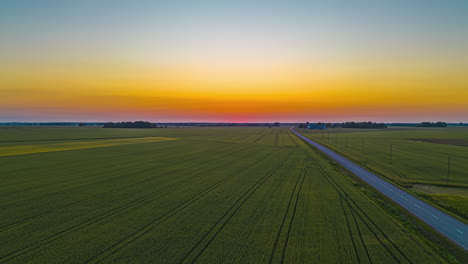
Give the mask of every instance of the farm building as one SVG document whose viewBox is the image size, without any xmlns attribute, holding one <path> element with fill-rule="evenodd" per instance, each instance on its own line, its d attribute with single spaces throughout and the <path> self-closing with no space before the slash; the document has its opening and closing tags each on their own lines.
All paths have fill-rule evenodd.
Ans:
<svg viewBox="0 0 468 264">
<path fill-rule="evenodd" d="M 317 129 L 321 130 L 323 129 L 327 129 L 327 128 L 326 124 L 315 124 L 311 123 L 313 124 L 308 124 L 307 129 Z"/>
</svg>

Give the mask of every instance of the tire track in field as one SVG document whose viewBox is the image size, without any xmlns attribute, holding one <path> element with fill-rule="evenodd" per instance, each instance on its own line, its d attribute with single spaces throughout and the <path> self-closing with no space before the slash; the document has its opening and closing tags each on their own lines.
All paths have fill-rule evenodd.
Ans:
<svg viewBox="0 0 468 264">
<path fill-rule="evenodd" d="M 386 248 L 389 253 L 397 262 L 397 263 L 401 263 L 401 261 L 397 259 L 396 255 L 386 245 L 378 236 L 377 232 L 371 229 L 371 225 L 363 218 L 365 217 L 371 222 L 372 226 L 376 228 L 385 239 L 385 240 L 389 242 L 393 247 L 404 259 L 410 263 L 413 263 L 399 248 L 384 232 L 362 209 L 355 204 L 358 209 L 363 212 L 364 217 L 357 212 L 357 211 L 351 204 L 348 200 L 349 196 L 346 200 L 346 202 L 350 208 L 352 212 L 354 212 L 357 217 L 362 221 L 371 233 L 373 233 L 374 237 Z M 360 237 L 361 241 L 363 241 L 362 237 Z M 350 200 L 354 203 L 355 203 L 354 200 Z"/>
<path fill-rule="evenodd" d="M 30 199 L 21 201 L 14 203 L 1 206 L 0 205 L 0 209 L 4 209 L 9 207 L 16 206 L 23 204 L 28 203 L 32 201 L 37 201 L 41 199 L 47 198 L 51 196 L 64 193 L 68 193 L 75 190 L 88 187 L 89 186 L 93 186 L 102 182 L 109 182 L 109 180 L 117 180 L 121 178 L 127 177 L 130 176 L 127 174 L 125 175 L 121 175 L 116 177 L 104 179 L 100 181 L 94 182 L 89 184 L 67 189 L 57 192 L 46 194 L 42 196 L 34 197 Z M 181 161 L 185 162 L 191 160 L 191 158 L 189 157 Z M 162 167 L 165 165 L 161 165 L 155 167 L 149 168 L 152 169 Z M 188 153 L 190 154 L 200 152 L 199 150 Z M 147 169 L 138 171 L 138 173 L 146 171 L 146 170 Z M 216 152 L 219 153 L 224 153 L 224 151 L 219 151 L 221 152 Z M 137 173 L 133 173 L 132 172 L 131 176 Z M 174 158 L 170 157 L 169 160 Z M 153 151 L 149 151 L 147 152 L 151 152 Z"/>
<path fill-rule="evenodd" d="M 388 241 L 403 258 L 409 263 L 413 263 L 400 249 L 386 234 L 368 215 L 363 209 L 359 207 L 355 201 L 348 196 L 348 198 L 351 202 L 347 201 L 348 204 L 351 209 L 359 219 L 363 222 L 370 232 L 374 233 L 373 234 L 376 238 L 387 250 L 392 256 L 396 255 L 389 250 L 389 249 L 382 240 L 378 237 L 377 232 L 371 229 L 371 225 L 372 226 L 378 230 L 380 234 L 384 237 L 386 241 Z M 362 214 L 363 215 L 359 214 L 358 209 Z M 398 260 L 397 261 L 398 263 L 402 263 Z M 357 208 L 354 208 L 352 204 L 355 204 L 353 205 Z M 369 222 L 365 221 L 366 218 Z M 369 224 L 370 221 L 372 225 Z"/>
<path fill-rule="evenodd" d="M 236 142 L 242 141 L 243 140 L 249 137 L 251 135 L 244 135 L 246 136 L 241 136 L 240 138 L 233 140 Z"/>
<path fill-rule="evenodd" d="M 281 258 L 281 263 L 284 263 L 286 253 L 291 231 L 293 226 L 295 217 L 296 215 L 299 198 L 305 178 L 306 173 L 306 169 L 302 169 L 303 171 L 303 176 L 297 194 L 292 216 L 290 221 L 286 236 L 286 240 L 283 246 L 283 248 Z"/>
<path fill-rule="evenodd" d="M 44 213 L 20 220 L 11 224 L 0 227 L 0 233 L 6 231 L 15 227 L 19 225 L 26 224 L 30 222 L 47 216 L 48 215 L 65 209 L 77 207 L 88 203 L 108 195 L 114 193 L 145 183 L 152 181 L 160 177 L 159 175 L 144 179 L 138 182 L 115 189 L 94 197 L 88 199 L 63 206 Z M 179 185 L 188 182 L 194 178 L 204 174 L 215 169 L 212 168 L 207 170 L 202 171 L 190 177 L 178 182 L 173 183 Z M 153 170 L 155 168 L 151 167 L 129 175 L 125 175 L 125 178 L 135 174 Z M 223 159 L 244 150 L 239 150 L 228 154 L 221 157 Z M 216 158 L 211 159 L 200 164 L 208 164 L 212 161 L 220 158 L 215 155 Z M 177 169 L 173 169 L 175 170 L 164 172 L 167 174 L 177 171 Z M 215 168 L 216 169 L 222 166 L 226 166 L 226 164 L 223 164 Z M 192 158 L 188 158 L 184 161 L 190 160 Z"/>
<path fill-rule="evenodd" d="M 356 219 L 356 213 L 352 210 L 351 209 L 351 214 L 353 218 L 354 223 L 357 229 L 358 235 L 358 236 L 366 254 L 366 257 L 368 261 L 368 263 L 373 263 L 369 252 L 366 244 L 363 238 L 363 237 L 360 226 L 359 225 Z"/>
<path fill-rule="evenodd" d="M 397 253 L 404 259 L 409 263 L 413 263 L 399 248 L 371 218 L 347 193 L 322 167 L 316 160 L 312 159 L 312 160 L 323 176 L 344 200 L 347 204 L 350 209 L 355 212 L 357 217 L 363 222 L 368 229 L 386 250 L 392 257 L 397 263 L 401 263 L 400 259 L 394 254 Z M 389 246 L 379 237 L 378 233 L 391 245 L 396 252 L 393 252 Z M 377 230 L 378 231 L 372 230 L 371 226 Z M 309 152 L 305 151 L 310 157 L 311 157 Z"/>
<path fill-rule="evenodd" d="M 253 143 L 256 143 L 268 134 L 270 134 L 265 132 L 263 133 L 255 140 L 254 141 Z M 271 134 L 271 131 L 270 132 Z"/>
<path fill-rule="evenodd" d="M 361 261 L 357 247 L 355 241 L 351 227 L 348 214 L 344 205 L 343 204 L 343 198 L 341 194 L 339 194 L 339 198 L 340 206 L 346 221 L 347 230 L 348 232 L 349 238 L 353 247 L 354 253 L 357 259 L 357 263 L 361 263 Z"/>
<path fill-rule="evenodd" d="M 296 147 L 299 147 L 299 145 L 295 139 L 293 138 L 295 137 L 292 137 L 291 133 L 287 133 L 290 139 L 293 143 L 293 145 L 294 143 Z"/>
<path fill-rule="evenodd" d="M 107 183 L 110 181 L 119 180 L 120 178 L 124 178 L 130 176 L 127 174 L 123 175 L 122 175 L 110 178 L 103 179 L 100 181 L 96 181 L 88 184 L 70 188 L 61 191 L 50 193 L 40 196 L 34 197 L 29 199 L 16 202 L 17 203 L 8 204 L 1 206 L 0 205 L 0 209 L 5 209 L 13 206 L 17 206 L 22 204 L 26 204 L 32 201 L 36 201 L 47 198 L 52 196 L 77 190 L 91 186 L 95 186 L 96 184 L 103 183 Z M 201 152 L 197 150 L 189 153 L 184 153 L 188 157 L 182 160 L 182 162 L 190 161 L 191 159 L 189 155 L 186 154 L 190 154 L 199 152 Z M 164 165 L 153 167 L 149 169 L 152 169 L 162 167 L 164 167 Z M 148 170 L 144 169 L 137 172 L 140 173 Z M 215 152 L 218 153 L 223 153 L 226 151 L 218 151 L 220 152 Z M 154 152 L 152 151 L 148 151 L 148 153 Z M 167 159 L 173 159 L 173 157 L 171 157 Z M 129 175 L 133 175 L 137 173 L 133 173 Z M 112 168 L 113 165 L 108 166 Z M 232 154 L 236 152 L 231 153 Z M 230 155 L 225 155 L 228 156 Z M 166 160 L 161 160 L 164 161 Z M 111 172 L 113 171 L 108 171 Z"/>
<path fill-rule="evenodd" d="M 341 202 L 343 198 L 352 212 L 354 211 L 348 200 L 348 197 L 352 200 L 349 196 L 331 177 L 322 167 L 319 163 L 314 160 L 313 161 L 314 163 L 324 177 L 335 190 L 338 194 L 340 197 L 340 202 Z M 401 263 L 400 261 L 392 251 L 389 247 L 388 248 L 384 242 L 383 242 L 375 231 L 371 229 L 365 220 L 357 214 L 357 215 L 360 219 L 366 225 L 369 230 L 379 242 L 383 245 L 386 250 L 392 257 L 397 263 Z M 398 247 L 391 241 L 388 238 L 381 229 L 377 227 L 381 232 L 381 233 L 388 242 L 392 245 L 399 251 Z M 306 151 L 307 155 L 311 154 Z M 370 217 L 364 212 L 368 218 Z M 351 240 L 353 244 L 354 246 L 354 241 L 352 240 Z"/>
<path fill-rule="evenodd" d="M 72 165 L 75 166 L 79 165 L 84 161 L 80 160 L 79 160 L 75 162 L 72 162 L 76 160 L 74 160 L 67 162 L 67 167 L 59 167 L 60 169 L 69 168 L 71 164 Z M 10 175 L 14 175 L 10 178 L 14 178 L 18 173 L 19 172 L 30 170 L 30 168 L 24 168 L 21 170 L 4 172 Z M 2 188 L 9 187 L 17 187 L 14 185 L 19 185 L 23 183 L 25 183 L 20 180 L 19 181 L 6 184 L 2 185 Z M 99 166 L 100 169 L 105 169 L 115 167 L 115 164 L 111 164 L 107 165 L 107 164 L 103 166 Z M 36 186 L 29 188 L 31 189 L 45 186 L 49 186 L 46 184 L 42 185 Z M 32 183 L 36 183 L 32 179 L 28 179 L 27 182 L 28 184 Z M 44 178 L 40 178 L 36 181 L 42 183 L 44 180 Z M 55 175 L 50 173 L 43 176 L 48 177 Z M 146 151 L 141 153 L 139 154 L 145 154 L 150 153 L 150 151 Z M 26 191 L 30 189 L 28 189 L 23 189 L 20 191 Z M 24 163 L 19 163 L 18 166 L 22 165 Z M 113 152 L 113 154 L 117 153 L 121 154 L 120 153 L 116 151 L 117 152 Z M 97 161 L 95 158 L 93 161 Z M 70 172 L 73 169 L 69 169 Z M 46 178 L 47 180 L 51 178 Z M 124 151 L 121 152 L 124 153 Z"/>
<path fill-rule="evenodd" d="M 244 166 L 233 173 L 229 176 L 225 178 L 195 195 L 188 199 L 184 202 L 178 206 L 167 212 L 167 213 L 144 226 L 135 232 L 115 243 L 106 249 L 102 251 L 85 262 L 86 263 L 97 263 L 102 261 L 113 255 L 123 248 L 140 238 L 149 232 L 157 226 L 162 223 L 169 219 L 176 214 L 189 206 L 206 195 L 210 192 L 218 187 L 222 184 L 226 182 L 240 174 L 245 171 L 251 166 L 259 162 L 255 161 Z"/>
<path fill-rule="evenodd" d="M 41 196 L 32 198 L 27 200 L 19 201 L 20 203 L 24 202 L 35 201 L 39 198 L 55 194 L 63 193 L 64 192 L 68 192 L 71 190 L 82 188 L 84 186 L 79 186 L 77 187 L 71 188 L 64 191 L 46 194 Z M 46 183 L 45 185 L 41 185 L 32 187 L 28 189 L 23 189 L 20 191 L 24 192 L 28 191 L 30 189 L 35 189 L 40 188 L 45 186 L 49 186 Z M 111 164 L 105 167 L 100 167 L 100 169 L 105 168 L 114 168 L 113 170 L 107 171 L 106 169 L 105 173 L 110 172 L 115 171 L 115 164 Z M 148 150 L 141 153 L 138 154 L 140 155 L 147 154 L 151 154 L 155 150 Z M 104 180 L 89 184 L 85 186 L 94 185 L 95 183 L 106 182 L 110 179 L 105 180 L 104 178 Z M 8 204 L 0 206 L 0 210 L 1 209 L 11 206 L 13 204 Z M 169 147 L 157 150 L 160 151 L 164 151 L 168 149 L 171 149 L 170 145 Z M 75 164 L 79 164 L 83 161 L 79 161 Z M 121 151 L 119 151 L 125 154 L 125 150 Z M 37 181 L 41 181 L 44 179 L 40 179 Z M 121 170 L 121 167 L 116 168 Z M 13 185 L 18 183 L 14 183 L 10 185 Z M 83 172 L 79 172 L 82 173 L 86 173 L 85 171 Z M 99 174 L 97 173 L 96 173 L 92 175 L 94 176 L 95 174 Z M 65 173 L 67 172 L 61 172 L 63 173 L 61 174 Z M 119 152 L 115 152 L 113 153 L 117 153 Z"/>
<path fill-rule="evenodd" d="M 124 205 L 107 212 L 101 214 L 93 218 L 78 224 L 72 226 L 62 231 L 38 241 L 33 244 L 14 251 L 4 255 L 0 257 L 0 262 L 2 263 L 8 261 L 37 249 L 41 247 L 57 240 L 67 235 L 82 229 L 109 217 L 133 207 L 153 198 L 186 182 L 188 179 L 173 184 L 155 192 L 144 196 L 134 200 Z M 236 163 L 239 160 L 243 160 L 251 154 L 247 152 L 247 155 L 231 161 L 226 164 L 222 164 L 215 167 L 207 170 L 203 172 L 200 172 L 190 178 L 191 180 L 199 175 Z M 237 174 L 237 170 L 232 177 L 232 174 L 223 180 L 222 181 L 226 181 Z M 249 167 L 247 166 L 239 170 L 240 171 L 245 170 Z M 219 182 L 214 185 L 220 184 Z M 250 163 L 254 164 L 255 162 Z"/>
<path fill-rule="evenodd" d="M 190 263 L 195 263 L 197 260 L 203 253 L 227 224 L 249 199 L 270 177 L 275 174 L 276 171 L 285 164 L 288 159 L 292 156 L 293 152 L 289 152 L 287 155 L 261 178 L 256 182 L 241 196 L 237 199 L 234 203 L 216 222 L 205 234 L 192 248 L 184 257 L 179 263 L 184 263 L 190 256 L 203 242 L 213 232 L 214 232 L 210 239 L 207 242 L 200 250 Z M 219 224 L 221 224 L 218 230 L 214 231 Z"/>
<path fill-rule="evenodd" d="M 304 172 L 306 171 L 301 171 L 298 178 L 297 179 L 290 196 L 282 221 L 271 252 L 270 256 L 269 261 L 270 264 L 272 263 L 281 235 L 286 222 L 287 217 L 289 213 L 291 205 L 293 201 L 294 195 L 296 191 L 298 185 Z M 302 188 L 302 183 L 301 186 Z"/>
</svg>

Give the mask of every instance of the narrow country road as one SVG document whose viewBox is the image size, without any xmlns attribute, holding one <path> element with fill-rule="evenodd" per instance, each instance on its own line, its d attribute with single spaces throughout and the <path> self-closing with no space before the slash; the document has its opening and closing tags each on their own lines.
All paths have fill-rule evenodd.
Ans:
<svg viewBox="0 0 468 264">
<path fill-rule="evenodd" d="M 466 250 L 468 250 L 468 225 L 447 214 L 423 201 L 408 193 L 400 189 L 394 185 L 386 181 L 344 157 L 329 149 L 300 134 L 293 129 L 292 127 L 291 130 L 294 134 L 323 152 L 376 189 L 395 202 L 448 238 Z"/>
</svg>

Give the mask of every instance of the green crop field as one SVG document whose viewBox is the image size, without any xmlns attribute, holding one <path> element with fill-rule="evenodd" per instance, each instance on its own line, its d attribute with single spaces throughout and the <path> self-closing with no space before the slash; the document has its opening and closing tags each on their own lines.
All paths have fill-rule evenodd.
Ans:
<svg viewBox="0 0 468 264">
<path fill-rule="evenodd" d="M 391 127 L 387 129 L 371 130 L 367 129 L 354 129 L 300 130 L 300 132 L 312 139 L 339 152 L 354 161 L 421 195 L 422 196 L 467 220 L 468 216 L 468 128 L 464 127 L 432 128 L 413 128 Z"/>
<path fill-rule="evenodd" d="M 454 257 L 403 223 L 350 178 L 295 136 L 286 128 L 184 128 L 150 129 L 50 128 L 0 128 L 0 263 L 365 263 L 438 263 L 457 262 Z M 468 184 L 462 173 L 468 164 L 460 164 L 467 150 L 457 147 L 431 144 L 432 153 L 441 159 L 448 149 L 453 156 L 453 173 L 451 183 Z M 370 157 L 382 143 L 406 141 L 424 154 L 427 143 L 396 138 L 390 141 L 383 139 L 368 140 L 364 157 Z M 431 169 L 424 169 L 425 173 L 401 177 L 409 181 L 444 182 L 444 175 L 437 176 Z M 395 147 L 394 167 L 414 169 L 412 163 L 404 160 L 405 152 Z M 360 134 L 350 134 L 350 149 L 360 146 Z M 331 136 L 338 141 L 333 146 L 340 146 L 344 136 L 338 133 Z M 389 177 L 398 177 L 399 170 L 391 170 Z"/>
</svg>

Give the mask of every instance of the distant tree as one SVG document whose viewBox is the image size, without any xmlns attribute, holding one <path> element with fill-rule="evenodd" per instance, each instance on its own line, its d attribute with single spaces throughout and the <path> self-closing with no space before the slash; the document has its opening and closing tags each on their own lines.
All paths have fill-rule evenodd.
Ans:
<svg viewBox="0 0 468 264">
<path fill-rule="evenodd" d="M 84 123 L 79 123 L 78 125 L 79 127 L 86 126 L 86 124 Z"/>
</svg>

